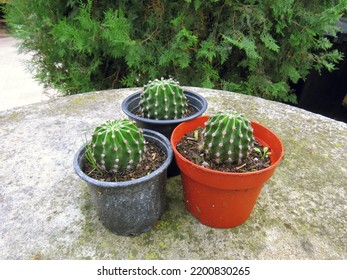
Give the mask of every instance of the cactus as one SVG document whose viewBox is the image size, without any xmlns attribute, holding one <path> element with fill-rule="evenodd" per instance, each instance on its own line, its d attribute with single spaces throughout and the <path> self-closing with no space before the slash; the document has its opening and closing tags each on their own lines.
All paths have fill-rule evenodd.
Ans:
<svg viewBox="0 0 347 280">
<path fill-rule="evenodd" d="M 90 146 L 91 154 L 98 168 L 109 173 L 135 168 L 141 161 L 144 150 L 144 143 L 145 141 L 141 130 L 131 121 L 127 119 L 120 119 L 116 120 L 108 121 L 98 126 L 93 133 Z"/>
<path fill-rule="evenodd" d="M 149 81 L 149 83 L 143 87 L 144 89 L 141 95 L 140 108 L 142 113 L 145 118 L 147 118 L 159 120 L 176 119 L 182 118 L 187 113 L 188 103 L 186 96 L 185 96 L 181 87 L 178 82 L 172 79 L 165 79 L 161 78 L 161 80 L 156 79 L 153 81 Z"/>
<path fill-rule="evenodd" d="M 202 148 L 206 156 L 217 163 L 232 162 L 239 162 L 242 158 L 246 157 L 252 148 L 254 139 L 253 133 L 253 129 L 250 122 L 244 117 L 234 112 L 229 112 L 225 113 L 218 113 L 214 116 L 210 117 L 206 123 L 206 127 L 203 131 L 203 143 Z"/>
</svg>

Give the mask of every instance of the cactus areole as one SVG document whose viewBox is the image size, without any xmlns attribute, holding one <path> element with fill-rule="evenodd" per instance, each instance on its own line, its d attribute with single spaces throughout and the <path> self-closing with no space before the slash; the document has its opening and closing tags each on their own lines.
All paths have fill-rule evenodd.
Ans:
<svg viewBox="0 0 347 280">
<path fill-rule="evenodd" d="M 188 105 L 188 101 L 179 83 L 171 78 L 167 79 L 162 78 L 160 79 L 155 79 L 154 81 L 150 81 L 147 85 L 144 86 L 144 89 L 141 95 L 140 108 L 144 118 L 160 120 L 179 119 L 185 116 L 187 112 Z"/>
<path fill-rule="evenodd" d="M 103 170 L 110 173 L 131 169 L 136 167 L 141 162 L 144 149 L 144 143 L 145 141 L 142 132 L 135 124 L 135 123 L 127 119 L 118 119 L 105 122 L 96 128 L 93 134 L 90 146 L 92 150 L 92 155 L 98 167 Z"/>
<path fill-rule="evenodd" d="M 206 123 L 206 126 L 203 132 L 204 140 L 202 147 L 202 149 L 207 157 L 217 163 L 232 162 L 240 162 L 242 158 L 246 157 L 253 147 L 254 138 L 253 133 L 253 129 L 250 122 L 243 116 L 235 112 L 222 112 L 210 117 Z"/>
</svg>

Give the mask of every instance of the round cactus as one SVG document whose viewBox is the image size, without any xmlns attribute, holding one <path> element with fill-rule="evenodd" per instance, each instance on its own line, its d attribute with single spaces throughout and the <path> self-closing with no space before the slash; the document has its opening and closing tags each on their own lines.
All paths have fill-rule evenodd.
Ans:
<svg viewBox="0 0 347 280">
<path fill-rule="evenodd" d="M 138 165 L 142 158 L 144 150 L 144 143 L 145 141 L 141 130 L 131 121 L 127 119 L 119 119 L 105 122 L 96 128 L 93 134 L 90 146 L 92 155 L 98 167 L 102 170 L 110 173 L 134 168 Z"/>
<path fill-rule="evenodd" d="M 156 79 L 153 81 L 149 81 L 149 83 L 143 87 L 144 89 L 141 95 L 140 108 L 143 115 L 146 118 L 154 119 L 158 120 L 177 119 L 182 118 L 186 114 L 188 106 L 188 102 L 179 83 L 171 78 L 169 79 L 165 79 L 161 78 L 161 80 Z"/>
<path fill-rule="evenodd" d="M 253 129 L 250 122 L 244 117 L 234 112 L 228 112 L 226 113 L 218 113 L 214 116 L 210 117 L 206 123 L 206 127 L 203 131 L 203 136 L 204 138 L 202 147 L 207 157 L 217 163 L 232 162 L 240 162 L 240 160 L 248 155 L 253 146 L 254 139 L 253 134 Z"/>
</svg>

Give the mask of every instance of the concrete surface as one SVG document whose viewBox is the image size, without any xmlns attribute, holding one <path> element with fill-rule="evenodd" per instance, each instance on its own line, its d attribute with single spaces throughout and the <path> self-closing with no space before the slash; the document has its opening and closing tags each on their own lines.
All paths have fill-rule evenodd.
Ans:
<svg viewBox="0 0 347 280">
<path fill-rule="evenodd" d="M 285 149 L 285 156 L 271 179 L 265 184 L 251 217 L 244 225 L 230 229 L 217 229 L 204 226 L 185 210 L 182 198 L 181 180 L 178 176 L 168 180 L 167 193 L 168 206 L 161 220 L 152 230 L 137 237 L 120 237 L 109 232 L 99 222 L 86 185 L 74 172 L 72 162 L 75 153 L 82 144 L 85 135 L 89 135 L 96 125 L 106 120 L 124 116 L 120 109 L 121 100 L 138 89 L 123 89 L 70 96 L 0 112 L 0 259 L 347 259 L 347 166 L 346 162 L 347 140 L 347 125 L 300 109 L 250 96 L 221 91 L 189 88 L 205 96 L 209 103 L 208 114 L 225 109 L 234 109 L 269 127 L 282 139 Z"/>
</svg>

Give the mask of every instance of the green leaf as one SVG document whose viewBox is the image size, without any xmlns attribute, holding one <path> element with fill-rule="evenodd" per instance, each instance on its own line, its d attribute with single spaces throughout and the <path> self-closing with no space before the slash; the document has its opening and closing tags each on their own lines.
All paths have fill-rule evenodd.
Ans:
<svg viewBox="0 0 347 280">
<path fill-rule="evenodd" d="M 172 25 L 176 27 L 179 27 L 183 21 L 184 20 L 184 16 L 186 16 L 182 13 L 178 14 L 175 18 L 171 20 Z"/>
<path fill-rule="evenodd" d="M 255 60 L 261 60 L 261 57 L 257 51 L 257 47 L 253 39 L 248 37 L 245 37 L 243 36 L 237 39 L 228 36 L 224 36 L 223 34 L 224 41 L 225 40 L 230 43 L 242 50 L 244 50 L 247 56 L 248 57 Z"/>
<path fill-rule="evenodd" d="M 120 43 L 124 43 L 130 41 L 130 31 L 131 25 L 129 21 L 124 16 L 123 12 L 120 10 L 108 10 L 105 14 L 105 19 L 101 26 L 102 26 L 103 30 L 102 36 L 108 41 L 115 45 L 119 44 Z"/>
<path fill-rule="evenodd" d="M 197 41 L 197 36 L 195 35 L 190 31 L 183 27 L 176 35 L 174 39 L 174 46 L 179 49 L 184 50 L 188 49 L 188 48 L 193 46 Z"/>
<path fill-rule="evenodd" d="M 214 44 L 211 39 L 204 41 L 200 44 L 200 48 L 198 52 L 197 53 L 197 57 L 198 59 L 203 58 L 207 58 L 209 62 L 212 62 L 213 58 L 217 57 L 216 56 L 216 49 Z"/>
<path fill-rule="evenodd" d="M 300 78 L 301 78 L 301 74 L 299 72 L 294 66 L 293 64 L 284 63 L 280 69 L 281 74 L 285 77 L 289 77 L 289 78 L 292 82 L 297 83 Z"/>
<path fill-rule="evenodd" d="M 195 10 L 198 10 L 199 9 L 201 5 L 201 1 L 199 0 L 195 0 L 194 2 L 194 6 Z"/>
<path fill-rule="evenodd" d="M 274 39 L 270 34 L 262 34 L 260 37 L 261 40 L 267 48 L 277 53 L 279 52 L 280 48 L 279 46 Z"/>
</svg>

